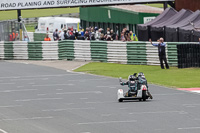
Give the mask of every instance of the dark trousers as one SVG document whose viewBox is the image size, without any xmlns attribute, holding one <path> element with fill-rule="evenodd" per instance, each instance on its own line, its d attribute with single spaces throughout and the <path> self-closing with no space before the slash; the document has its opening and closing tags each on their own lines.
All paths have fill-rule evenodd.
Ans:
<svg viewBox="0 0 200 133">
<path fill-rule="evenodd" d="M 167 62 L 166 55 L 159 55 L 159 57 L 161 69 L 165 69 L 164 68 L 163 60 L 165 62 L 165 66 L 168 70 L 169 68 L 169 66 Z"/>
</svg>

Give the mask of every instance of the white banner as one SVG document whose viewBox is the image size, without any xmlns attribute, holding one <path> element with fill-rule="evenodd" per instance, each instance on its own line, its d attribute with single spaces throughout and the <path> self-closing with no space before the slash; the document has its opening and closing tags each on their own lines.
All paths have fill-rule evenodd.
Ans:
<svg viewBox="0 0 200 133">
<path fill-rule="evenodd" d="M 24 9 L 28 9 L 45 8 L 66 7 L 83 6 L 100 5 L 107 5 L 118 4 L 135 3 L 139 3 L 156 2 L 173 1 L 175 0 L 0 0 L 0 10 L 9 10 Z"/>
<path fill-rule="evenodd" d="M 144 24 L 151 21 L 157 17 L 145 17 L 143 18 Z"/>
</svg>

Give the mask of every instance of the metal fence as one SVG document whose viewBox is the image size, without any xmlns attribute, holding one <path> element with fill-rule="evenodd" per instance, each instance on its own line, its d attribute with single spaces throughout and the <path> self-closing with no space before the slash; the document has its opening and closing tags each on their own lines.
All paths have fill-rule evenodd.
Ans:
<svg viewBox="0 0 200 133">
<path fill-rule="evenodd" d="M 21 41 L 26 40 L 24 41 L 29 40 L 30 42 L 30 40 L 27 33 L 26 29 L 23 23 L 19 23 L 14 21 L 4 21 L 0 22 L 0 41 Z M 21 29 L 23 30 L 20 30 Z"/>
</svg>

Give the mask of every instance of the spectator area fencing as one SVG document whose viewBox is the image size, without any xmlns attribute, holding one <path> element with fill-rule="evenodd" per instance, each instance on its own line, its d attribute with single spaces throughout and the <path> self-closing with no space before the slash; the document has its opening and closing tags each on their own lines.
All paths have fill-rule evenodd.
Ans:
<svg viewBox="0 0 200 133">
<path fill-rule="evenodd" d="M 53 41 L 47 42 L 43 41 L 31 42 L 24 42 L 20 41 L 10 42 L 0 42 L 0 59 L 5 60 L 70 60 L 91 61 L 95 61 L 126 64 L 143 65 L 158 65 L 160 64 L 158 55 L 158 51 L 157 47 L 152 46 L 149 42 L 136 42 L 104 41 L 94 41 L 68 40 L 66 41 Z M 184 44 L 182 43 L 178 43 L 172 42 L 174 43 L 167 43 L 166 51 L 167 55 L 168 62 L 170 66 L 178 66 L 177 51 L 176 44 Z"/>
<path fill-rule="evenodd" d="M 179 44 L 178 46 L 177 44 L 178 60 L 178 68 L 183 68 L 196 67 L 200 67 L 200 45 L 198 44 Z"/>
</svg>

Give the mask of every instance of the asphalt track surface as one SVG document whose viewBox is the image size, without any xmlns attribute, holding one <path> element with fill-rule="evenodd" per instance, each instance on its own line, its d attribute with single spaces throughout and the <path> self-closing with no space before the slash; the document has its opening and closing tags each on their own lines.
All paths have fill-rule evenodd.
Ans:
<svg viewBox="0 0 200 133">
<path fill-rule="evenodd" d="M 117 79 L 113 78 L 76 73 L 72 73 L 61 70 L 48 67 L 26 64 L 10 63 L 2 61 L 0 63 L 0 133 L 131 133 L 129 132 L 138 133 L 199 133 L 200 129 L 200 95 L 168 88 L 152 85 L 149 86 L 154 99 L 143 102 L 136 101 L 128 102 L 118 103 L 117 98 L 117 89 L 121 88 L 127 91 L 127 87 L 120 86 Z"/>
</svg>

